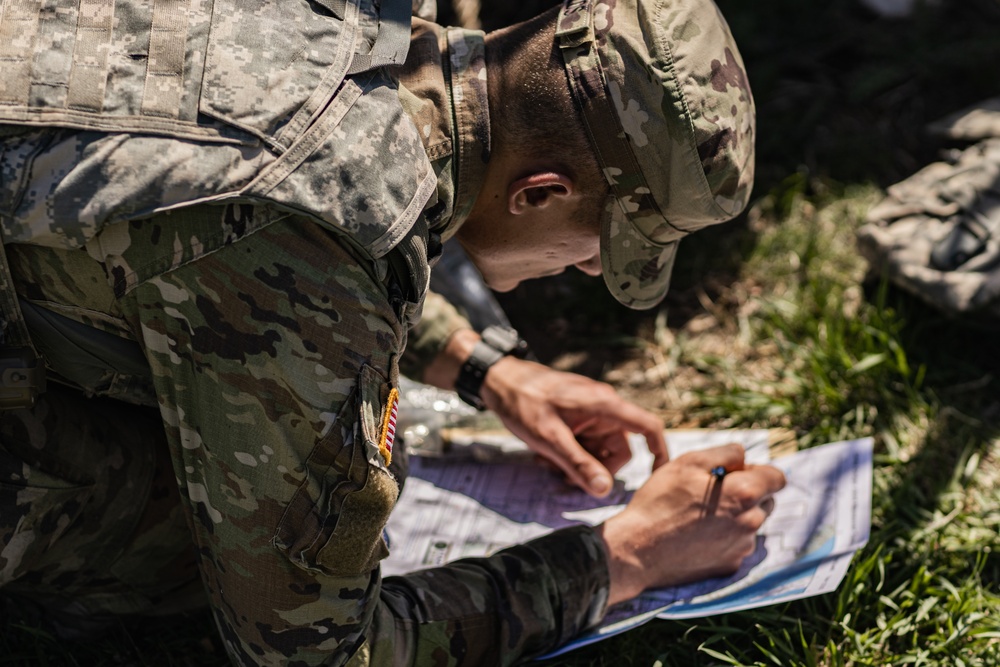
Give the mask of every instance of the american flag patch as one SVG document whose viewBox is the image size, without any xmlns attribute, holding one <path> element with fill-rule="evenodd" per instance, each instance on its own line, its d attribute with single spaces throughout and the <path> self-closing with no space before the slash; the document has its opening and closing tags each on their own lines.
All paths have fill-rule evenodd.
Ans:
<svg viewBox="0 0 1000 667">
<path fill-rule="evenodd" d="M 387 466 L 391 463 L 392 450 L 395 434 L 399 394 L 397 388 L 392 388 L 389 395 L 378 442 L 379 450 Z"/>
</svg>

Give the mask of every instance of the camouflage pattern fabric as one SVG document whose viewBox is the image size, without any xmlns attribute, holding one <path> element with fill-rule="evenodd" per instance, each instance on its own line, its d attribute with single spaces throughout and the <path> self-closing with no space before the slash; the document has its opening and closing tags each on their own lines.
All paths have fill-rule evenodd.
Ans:
<svg viewBox="0 0 1000 667">
<path fill-rule="evenodd" d="M 866 224 L 858 232 L 859 245 L 875 272 L 884 272 L 892 282 L 949 314 L 994 318 L 1000 315 L 1000 138 L 985 140 L 953 155 L 953 161 L 934 163 L 889 188 L 885 199 L 869 211 Z"/>
<path fill-rule="evenodd" d="M 96 259 L 93 248 L 65 251 L 14 245 L 9 248 L 23 294 L 62 306 L 62 312 L 85 311 L 108 330 L 132 331 L 149 364 L 161 425 L 151 426 L 165 435 L 204 581 L 222 635 L 236 665 L 362 664 L 501 664 L 552 648 L 602 615 L 607 584 L 601 543 L 590 528 L 574 529 L 485 558 L 399 578 L 379 579 L 377 563 L 387 553 L 381 532 L 401 484 L 377 448 L 386 398 L 395 381 L 397 354 L 406 337 L 400 306 L 391 303 L 391 267 L 370 265 L 319 225 L 297 216 L 284 216 L 262 227 L 253 220 L 261 208 L 202 206 L 125 224 L 111 251 Z M 35 573 L 18 554 L 23 540 L 8 538 L 12 526 L 24 525 L 11 511 L 40 503 L 49 518 L 34 525 L 59 527 L 58 516 L 80 506 L 99 520 L 105 501 L 70 494 L 46 499 L 42 495 L 3 505 L 0 522 L 5 539 L 0 566 L 20 593 L 47 572 Z M 44 538 L 67 551 L 91 552 L 121 522 L 109 511 L 106 522 L 82 535 L 55 534 Z M 106 268 L 110 280 L 86 284 L 86 300 L 75 280 L 58 281 L 45 260 L 64 263 L 84 277 Z M 204 248 L 177 262 L 173 240 L 197 229 Z M 235 242 L 214 244 L 234 219 L 259 230 Z M 58 454 L 70 446 L 79 458 L 106 461 L 77 438 L 58 438 Z M 117 611 L 125 602 L 107 594 L 104 611 Z M 115 267 L 129 267 L 130 282 L 115 281 Z M 135 435 L 128 445 L 143 451 L 150 438 Z M 140 492 L 127 503 L 132 512 L 143 505 Z M 120 404 L 115 408 L 127 416 L 136 408 Z M 71 422 L 87 425 L 89 419 L 81 412 Z"/>
<path fill-rule="evenodd" d="M 382 530 L 402 483 L 399 450 L 388 465 L 383 420 L 410 322 L 423 293 L 409 262 L 420 254 L 394 251 L 378 257 L 338 229 L 276 206 L 241 204 L 197 205 L 93 228 L 85 246 L 17 243 L 6 246 L 18 291 L 38 318 L 33 333 L 58 378 L 89 395 L 106 396 L 114 413 L 144 412 L 150 423 L 119 442 L 144 454 L 148 480 L 151 433 L 162 439 L 180 495 L 167 513 L 127 461 L 108 473 L 136 480 L 125 501 L 110 492 L 49 494 L 48 466 L 35 465 L 34 448 L 57 458 L 74 451 L 67 479 L 82 478 L 90 467 L 114 459 L 102 433 L 98 444 L 54 430 L 36 445 L 5 449 L 5 465 L 46 489 L 20 492 L 0 505 L 0 564 L 5 590 L 31 594 L 59 609 L 82 613 L 152 612 L 183 607 L 192 597 L 170 565 L 190 576 L 183 558 L 158 566 L 120 559 L 162 539 L 197 557 L 204 592 L 235 665 L 380 664 L 504 665 L 552 649 L 603 615 L 609 585 L 603 546 L 591 527 L 574 528 L 480 559 L 401 577 L 379 579 L 378 560 L 387 553 Z M 469 109 L 464 118 L 477 121 L 446 130 L 459 149 L 437 153 L 437 170 L 450 173 L 436 193 L 439 203 L 398 242 L 400 248 L 427 248 L 427 221 L 440 231 L 467 209 L 485 163 L 483 117 Z M 443 54 L 453 75 L 467 54 L 481 53 L 481 35 L 456 33 L 432 54 L 445 97 L 437 99 L 439 117 L 485 98 L 443 76 Z M 68 562 L 61 570 L 31 567 L 35 542 L 127 573 L 134 595 L 93 587 L 113 576 Z M 10 203 L 32 197 L 24 167 L 8 149 L 4 181 Z M 75 406 L 67 423 L 91 430 L 90 417 L 113 422 L 116 417 L 85 410 L 94 401 L 68 391 Z M 80 141 L 74 134 L 34 130 L 10 140 L 36 139 L 40 147 Z M 67 516 L 93 517 L 83 532 L 61 530 Z M 36 591 L 35 583 L 77 581 L 69 590 Z M 36 420 L 55 395 L 20 420 Z M 16 229 L 10 208 L 3 211 L 5 228 Z M 478 163 L 459 170 L 459 161 L 472 154 Z M 183 514 L 187 537 L 178 537 L 177 517 Z M 123 526 L 144 526 L 146 514 L 153 529 L 134 531 Z M 115 484 L 107 475 L 94 484 Z"/>
<path fill-rule="evenodd" d="M 400 107 L 396 87 L 381 64 L 401 64 L 405 58 L 411 3 L 384 1 L 261 3 L 252 8 L 236 0 L 202 0 L 191 7 L 126 0 L 110 4 L 97 0 L 23 0 L 0 13 L 0 59 L 6 63 L 0 89 L 0 123 L 43 128 L 6 140 L 0 159 L 0 211 L 5 212 L 4 241 L 81 248 L 107 225 L 197 203 L 228 200 L 277 206 L 311 217 L 338 232 L 345 233 L 376 258 L 386 255 L 408 237 L 436 184 L 414 125 Z M 419 291 L 427 286 L 421 247 L 403 248 Z M 378 179 L 356 177 L 383 165 Z"/>
<path fill-rule="evenodd" d="M 743 63 L 724 18 L 711 0 L 564 0 L 556 32 L 574 99 L 581 111 L 593 147 L 610 187 L 601 240 L 602 271 L 608 288 L 621 303 L 633 308 L 649 308 L 660 302 L 667 291 L 678 241 L 693 231 L 731 219 L 745 207 L 753 184 L 755 109 Z"/>
<path fill-rule="evenodd" d="M 412 17 L 417 17 L 423 20 L 431 22 L 436 22 L 438 15 L 438 9 L 436 0 L 413 0 L 412 3 L 411 13 Z"/>
<path fill-rule="evenodd" d="M 468 217 L 484 180 L 491 145 L 484 35 L 483 31 L 447 28 L 413 18 L 410 51 L 404 64 L 392 70 L 399 81 L 401 103 L 417 128 L 438 180 L 436 192 L 429 202 L 425 213 L 430 229 L 440 233 L 442 240 L 448 240 Z"/>
<path fill-rule="evenodd" d="M 169 613 L 204 605 L 205 600 L 195 562 L 195 555 L 171 468 L 159 413 L 153 408 L 124 409 L 116 400 L 84 398 L 79 392 L 52 384 L 34 409 L 0 412 L 0 535 L 0 590 L 43 601 L 50 612 L 77 618 L 136 613 Z"/>
<path fill-rule="evenodd" d="M 468 217 L 484 179 L 490 144 L 489 106 L 487 101 L 484 35 L 481 31 L 447 28 L 413 18 L 411 45 L 405 64 L 392 70 L 399 80 L 399 94 L 403 107 L 416 125 L 437 179 L 437 187 L 424 215 L 435 236 L 447 241 Z M 425 367 L 443 348 L 449 336 L 456 330 L 470 327 L 468 322 L 445 298 L 429 293 L 421 321 L 411 329 L 406 351 L 400 361 L 401 371 L 410 378 L 421 379 Z"/>
<path fill-rule="evenodd" d="M 943 136 L 956 141 L 973 142 L 989 138 L 1000 138 L 1000 97 L 994 97 L 952 114 L 929 125 L 928 129 L 931 133 Z"/>
<path fill-rule="evenodd" d="M 398 62 L 389 35 L 400 2 L 332 1 L 264 4 L 259 15 L 234 0 L 206 0 L 181 13 L 170 3 L 49 3 L 29 0 L 6 4 L 0 25 L 0 56 L 6 64 L 0 106 L 0 216 L 15 285 L 33 315 L 32 331 L 56 378 L 86 395 L 107 398 L 109 415 L 75 393 L 55 392 L 32 411 L 6 416 L 2 465 L 16 483 L 0 505 L 0 571 L 4 587 L 24 593 L 37 584 L 54 604 L 85 599 L 82 611 L 104 613 L 182 606 L 192 550 L 221 636 L 234 663 L 247 665 L 506 664 L 553 649 L 604 614 L 609 583 L 602 543 L 591 527 L 571 528 L 497 554 L 403 577 L 380 579 L 377 562 L 388 553 L 382 531 L 403 482 L 385 426 L 409 325 L 417 320 L 433 255 L 468 212 L 481 183 L 490 146 L 482 33 L 426 29 L 417 61 L 399 65 L 428 84 L 400 90 L 379 63 Z M 650 28 L 691 57 L 676 63 L 692 86 L 707 87 L 679 150 L 644 121 L 664 112 L 618 76 L 648 70 L 633 4 L 597 4 L 591 32 L 562 26 L 574 55 L 595 35 L 609 77 L 597 97 L 624 128 L 607 141 L 628 141 L 652 190 L 650 198 L 626 167 L 606 162 L 608 177 L 622 183 L 615 206 L 656 245 L 675 243 L 648 206 L 709 206 L 705 221 L 742 202 L 752 126 L 751 101 L 735 51 L 704 55 L 695 32 L 729 45 L 713 4 L 677 5 Z M 619 284 L 639 304 L 665 289 L 665 261 L 641 268 L 632 260 L 624 268 L 642 278 L 641 294 Z M 178 493 L 175 505 L 157 494 L 157 441 L 168 454 Z M 139 565 L 160 536 L 173 535 L 182 513 L 190 537 L 149 565 Z M 663 174 L 650 174 L 643 136 L 665 141 Z M 658 188 L 679 169 L 695 169 L 697 186 Z M 60 570 L 36 553 L 79 553 Z M 138 595 L 123 599 L 115 582 L 128 580 Z M 120 434 L 100 429 L 122 413 Z"/>
<path fill-rule="evenodd" d="M 487 33 L 502 28 L 531 19 L 557 5 L 561 4 L 561 0 L 524 0 L 518 3 L 506 2 L 502 0 L 481 0 L 479 10 L 480 28 Z M 449 26 L 462 25 L 457 16 L 456 5 L 460 4 L 461 0 L 439 0 L 437 4 L 436 12 L 437 16 L 436 22 Z"/>
<path fill-rule="evenodd" d="M 444 348 L 450 336 L 457 331 L 471 328 L 470 321 L 459 312 L 454 304 L 442 295 L 429 290 L 425 300 L 420 322 L 410 330 L 407 346 L 400 359 L 400 371 L 408 377 L 419 381 L 423 376 L 424 369 Z"/>
</svg>

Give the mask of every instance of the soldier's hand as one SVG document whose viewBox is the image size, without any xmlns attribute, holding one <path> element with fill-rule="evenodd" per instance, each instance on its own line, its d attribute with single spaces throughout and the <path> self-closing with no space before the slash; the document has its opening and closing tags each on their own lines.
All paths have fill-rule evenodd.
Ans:
<svg viewBox="0 0 1000 667">
<path fill-rule="evenodd" d="M 611 581 L 610 604 L 626 600 L 649 588 L 680 584 L 733 573 L 756 546 L 756 533 L 773 508 L 773 494 L 785 486 L 785 478 L 781 471 L 771 466 L 745 465 L 743 447 L 734 444 L 686 454 L 660 467 L 636 493 L 624 511 L 607 521 L 599 528 L 608 548 Z M 720 479 L 709 471 L 721 465 L 727 472 Z"/>
<path fill-rule="evenodd" d="M 509 430 L 525 442 L 531 449 L 564 472 L 570 481 L 592 495 L 602 497 L 612 490 L 613 476 L 632 456 L 627 437 L 630 432 L 642 434 L 655 458 L 654 470 L 668 461 L 662 421 L 651 413 L 623 399 L 609 385 L 575 374 L 556 371 L 540 364 L 508 356 L 495 363 L 486 375 L 481 392 L 484 401 L 500 418 Z"/>
</svg>

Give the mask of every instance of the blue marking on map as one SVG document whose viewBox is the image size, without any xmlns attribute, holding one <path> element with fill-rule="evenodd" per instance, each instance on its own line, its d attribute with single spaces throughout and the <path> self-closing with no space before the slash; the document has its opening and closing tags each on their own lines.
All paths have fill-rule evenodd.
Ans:
<svg viewBox="0 0 1000 667">
<path fill-rule="evenodd" d="M 796 588 L 788 588 L 796 581 L 809 581 L 814 577 L 821 562 L 832 555 L 836 538 L 831 537 L 814 550 L 805 554 L 793 563 L 765 576 L 755 583 L 730 595 L 717 599 L 699 603 L 678 602 L 659 614 L 659 618 L 669 618 L 675 614 L 687 616 L 696 611 L 700 617 L 712 614 L 714 609 L 718 608 L 714 613 L 720 613 L 756 601 L 772 598 L 775 603 L 790 595 L 800 595 L 806 591 L 806 584 Z M 775 597 L 775 590 L 780 588 L 779 597 Z"/>
</svg>

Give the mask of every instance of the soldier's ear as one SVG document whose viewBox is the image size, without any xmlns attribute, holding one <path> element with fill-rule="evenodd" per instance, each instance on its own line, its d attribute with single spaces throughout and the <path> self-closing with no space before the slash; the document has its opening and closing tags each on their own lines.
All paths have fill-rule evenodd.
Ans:
<svg viewBox="0 0 1000 667">
<path fill-rule="evenodd" d="M 575 190 L 575 185 L 570 177 L 563 173 L 547 171 L 533 173 L 512 182 L 508 185 L 507 200 L 508 212 L 513 215 L 521 215 L 533 210 L 543 209 L 551 206 L 569 202 L 573 197 Z"/>
</svg>

